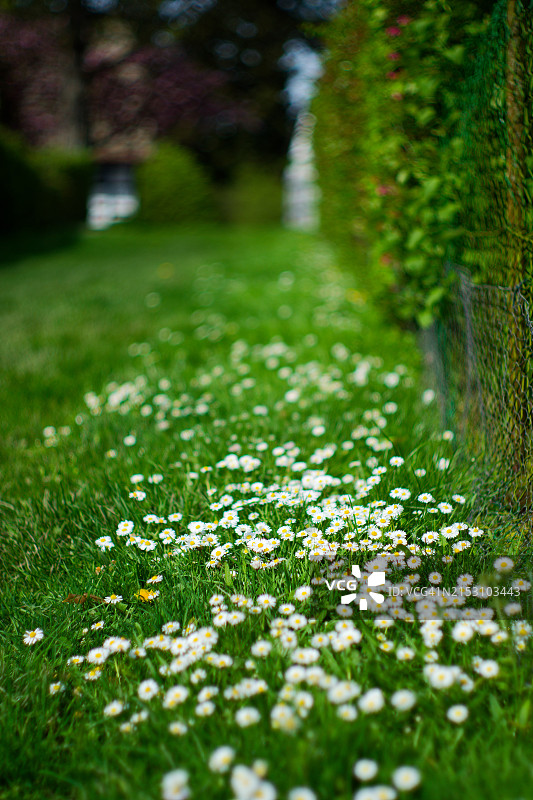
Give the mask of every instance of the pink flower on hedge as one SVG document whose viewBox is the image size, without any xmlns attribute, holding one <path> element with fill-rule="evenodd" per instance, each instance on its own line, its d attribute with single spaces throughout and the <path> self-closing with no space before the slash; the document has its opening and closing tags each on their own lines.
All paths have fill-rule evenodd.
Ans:
<svg viewBox="0 0 533 800">
<path fill-rule="evenodd" d="M 395 37 L 401 35 L 401 29 L 397 27 L 393 26 L 387 28 L 385 32 L 386 32 L 387 36 L 391 37 Z"/>
<path fill-rule="evenodd" d="M 400 59 L 400 53 L 398 52 L 391 52 L 387 54 L 387 58 L 392 61 L 395 61 Z"/>
<path fill-rule="evenodd" d="M 398 92 L 395 92 L 391 94 L 391 99 L 395 101 L 399 101 L 403 100 L 404 95 L 402 93 Z"/>
<path fill-rule="evenodd" d="M 391 193 L 393 190 L 391 186 L 383 185 L 378 185 L 376 188 L 376 193 L 380 196 L 385 196 Z"/>
<path fill-rule="evenodd" d="M 397 18 L 397 22 L 400 26 L 404 26 L 408 25 L 411 21 L 410 17 L 406 15 L 402 15 Z"/>
<path fill-rule="evenodd" d="M 399 76 L 399 72 L 394 70 L 389 72 L 388 72 L 386 77 L 390 80 L 394 80 L 398 78 Z"/>
</svg>

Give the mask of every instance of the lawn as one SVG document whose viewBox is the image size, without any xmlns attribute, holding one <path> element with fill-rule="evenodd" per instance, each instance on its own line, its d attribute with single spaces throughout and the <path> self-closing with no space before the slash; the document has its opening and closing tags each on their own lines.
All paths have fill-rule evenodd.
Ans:
<svg viewBox="0 0 533 800">
<path fill-rule="evenodd" d="M 318 237 L 271 228 L 146 229 L 128 225 L 102 233 L 9 242 L 0 268 L 2 468 L 0 556 L 2 567 L 0 798 L 184 800 L 188 796 L 253 800 L 384 800 L 388 798 L 518 800 L 531 797 L 531 552 L 499 537 L 473 491 L 473 470 L 450 430 L 444 431 L 413 334 L 395 329 L 368 304 L 354 277 L 340 273 L 330 250 Z"/>
</svg>

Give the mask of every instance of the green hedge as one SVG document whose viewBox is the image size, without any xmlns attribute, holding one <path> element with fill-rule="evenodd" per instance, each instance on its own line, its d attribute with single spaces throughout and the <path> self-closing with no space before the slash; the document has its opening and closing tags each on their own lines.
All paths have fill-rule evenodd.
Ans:
<svg viewBox="0 0 533 800">
<path fill-rule="evenodd" d="M 327 25 L 324 40 L 326 49 L 325 74 L 313 110 L 317 117 L 316 148 L 322 195 L 322 216 L 325 233 L 340 244 L 341 254 L 350 261 L 355 239 L 364 241 L 369 262 L 363 266 L 367 283 L 395 318 L 407 324 L 429 325 L 446 293 L 450 278 L 444 276 L 444 261 L 461 256 L 462 214 L 465 187 L 462 160 L 464 144 L 461 128 L 462 110 L 467 99 L 465 79 L 474 66 L 476 52 L 488 22 L 488 12 L 493 4 L 486 0 L 449 2 L 434 0 L 416 3 L 393 0 L 361 0 L 349 4 Z"/>
<path fill-rule="evenodd" d="M 154 155 L 137 168 L 137 185 L 140 203 L 139 220 L 156 223 L 185 223 L 211 220 L 216 215 L 212 188 L 207 174 L 191 153 L 178 145 L 163 140 L 158 145 Z"/>
<path fill-rule="evenodd" d="M 18 137 L 10 131 L 0 128 L 0 173 L 2 177 L 2 187 L 0 205 L 0 230 L 7 232 L 28 229 L 57 227 L 84 221 L 86 212 L 86 201 L 92 178 L 93 165 L 87 153 L 66 153 L 53 150 L 34 151 L 24 145 Z"/>
</svg>

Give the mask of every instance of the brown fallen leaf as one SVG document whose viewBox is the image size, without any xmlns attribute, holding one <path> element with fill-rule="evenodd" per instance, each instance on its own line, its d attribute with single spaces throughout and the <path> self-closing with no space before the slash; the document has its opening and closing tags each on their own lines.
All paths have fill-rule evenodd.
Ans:
<svg viewBox="0 0 533 800">
<path fill-rule="evenodd" d="M 98 603 L 103 602 L 103 598 L 101 598 L 92 594 L 85 593 L 81 595 L 77 595 L 70 592 L 67 597 L 63 601 L 63 602 L 83 605 L 85 602 L 90 601 Z"/>
</svg>

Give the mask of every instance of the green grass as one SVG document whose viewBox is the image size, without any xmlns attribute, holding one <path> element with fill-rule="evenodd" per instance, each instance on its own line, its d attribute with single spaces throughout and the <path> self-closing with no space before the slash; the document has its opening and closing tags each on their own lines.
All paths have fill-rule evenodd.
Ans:
<svg viewBox="0 0 533 800">
<path fill-rule="evenodd" d="M 174 655 L 148 647 L 146 658 L 110 655 L 98 680 L 85 680 L 88 665 L 66 665 L 69 656 L 86 653 L 110 636 L 124 636 L 137 646 L 171 620 L 211 626 L 210 596 L 239 594 L 255 599 L 264 592 L 295 605 L 310 620 L 297 634 L 299 646 L 308 648 L 315 633 L 335 630 L 339 595 L 317 581 L 326 562 L 298 557 L 304 537 L 281 541 L 273 555 L 285 559 L 272 568 L 257 570 L 234 528 L 218 526 L 220 541 L 234 544 L 214 567 L 207 567 L 211 545 L 166 557 L 158 533 L 169 525 L 183 536 L 190 521 L 219 522 L 224 508 L 209 507 L 227 493 L 236 501 L 256 496 L 265 500 L 236 510 L 242 522 L 269 524 L 268 539 L 287 523 L 296 535 L 312 523 L 303 501 L 288 506 L 251 483 L 283 486 L 317 469 L 342 482 L 324 488 L 308 505 L 317 505 L 333 495 L 350 495 L 337 506 L 369 506 L 378 499 L 390 505 L 393 488 L 410 489 L 401 514 L 387 529 L 406 530 L 406 545 L 397 540 L 398 561 L 389 563 L 387 577 L 397 584 L 416 571 L 425 587 L 430 573 L 438 570 L 449 588 L 461 574 L 472 573 L 475 585 L 502 588 L 518 576 L 531 580 L 530 553 L 514 545 L 515 569 L 507 576 L 492 567 L 503 547 L 472 490 L 472 474 L 455 442 L 442 437 L 435 403 L 424 404 L 422 367 L 413 335 L 390 328 L 365 301 L 351 277 L 340 274 L 327 247 L 316 238 L 271 228 L 156 229 L 125 226 L 101 233 L 10 243 L 0 272 L 2 464 L 0 560 L 3 566 L 0 799 L 160 798 L 163 774 L 179 766 L 189 771 L 192 797 L 231 798 L 227 774 L 215 774 L 205 765 L 216 746 L 231 745 L 237 765 L 268 761 L 267 777 L 283 800 L 294 786 L 310 787 L 320 800 L 347 800 L 361 786 L 351 773 L 355 761 L 366 756 L 380 763 L 375 783 L 390 785 L 392 771 L 403 764 L 419 768 L 423 780 L 414 795 L 429 800 L 460 797 L 517 800 L 529 797 L 531 781 L 531 637 L 519 635 L 505 609 L 511 598 L 467 598 L 466 607 L 493 609 L 499 630 L 510 632 L 500 643 L 478 632 L 466 644 L 453 639 L 453 622 L 443 622 L 443 639 L 433 647 L 423 639 L 420 622 L 398 621 L 385 631 L 373 625 L 375 611 L 353 611 L 361 641 L 343 649 L 334 644 L 321 650 L 317 663 L 330 677 L 355 681 L 363 692 L 379 686 L 386 697 L 385 707 L 373 715 L 360 708 L 355 721 L 340 720 L 324 688 L 302 684 L 315 703 L 292 733 L 271 727 L 270 714 L 284 685 L 291 654 L 270 629 L 275 609 L 220 629 L 215 652 L 230 654 L 234 664 L 224 670 L 204 661 L 172 675 L 161 674 Z M 453 554 L 453 541 L 470 538 L 467 529 L 454 539 L 440 538 L 418 567 L 401 564 L 423 532 L 462 522 L 485 529 L 470 549 Z M 473 680 L 472 691 L 431 686 L 422 671 L 433 650 L 442 666 L 455 666 Z M 140 681 L 155 678 L 164 691 L 178 683 L 190 688 L 187 702 L 169 711 L 157 697 L 147 703 L 136 697 Z M 347 566 L 368 563 L 374 553 L 342 551 L 344 544 L 365 538 L 352 519 L 344 529 L 326 534 Z M 246 677 L 266 680 L 267 692 L 244 700 L 224 700 L 223 691 Z M 137 533 L 159 542 L 152 552 L 128 546 L 114 533 L 120 520 L 133 520 Z M 206 685 L 219 688 L 214 716 L 197 717 L 194 697 Z M 250 473 L 219 464 L 231 452 L 261 459 Z M 244 705 L 258 708 L 262 721 L 248 729 L 235 725 L 235 710 Z M 416 693 L 415 708 L 400 712 L 389 701 L 398 688 Z M 157 599 L 143 603 L 136 595 L 154 574 L 162 575 Z M 253 643 L 266 638 L 273 646 L 268 657 L 246 667 Z M 453 704 L 466 704 L 470 717 L 459 726 L 447 720 L 446 711 Z M 475 657 L 498 663 L 498 676 L 483 678 L 476 670 Z M 125 733 L 118 726 L 146 705 L 150 717 Z M 115 698 L 130 704 L 117 719 L 104 717 L 103 708 Z M 30 648 L 22 643 L 25 630 L 44 629 L 44 639 Z M 160 524 L 142 521 L 148 513 L 164 518 L 178 511 L 184 519 Z M 186 736 L 170 734 L 167 723 L 178 719 L 190 725 Z M 314 588 L 309 601 L 293 601 L 295 589 L 306 584 Z M 525 591 L 517 620 L 530 618 L 530 592 Z M 377 466 L 387 467 L 376 486 L 365 483 Z M 108 535 L 116 546 L 102 553 L 94 542 Z M 403 662 L 395 654 L 405 645 L 413 649 L 413 660 Z M 191 672 L 201 666 L 206 680 L 191 684 Z M 114 592 L 124 599 L 115 606 L 102 601 Z M 66 689 L 51 696 L 48 686 L 58 680 Z M 305 462 L 304 472 L 291 470 L 290 459 Z M 428 510 L 449 501 L 451 514 Z M 429 491 L 436 500 L 426 505 L 416 497 Z M 144 501 L 128 496 L 139 487 L 147 493 Z M 388 464 L 394 455 L 405 458 L 403 466 Z M 272 450 L 283 445 L 288 463 Z M 83 604 L 64 600 L 90 594 Z M 314 524 L 324 531 L 331 520 Z M 161 473 L 160 484 L 147 479 Z M 103 619 L 103 630 L 90 628 Z"/>
</svg>

